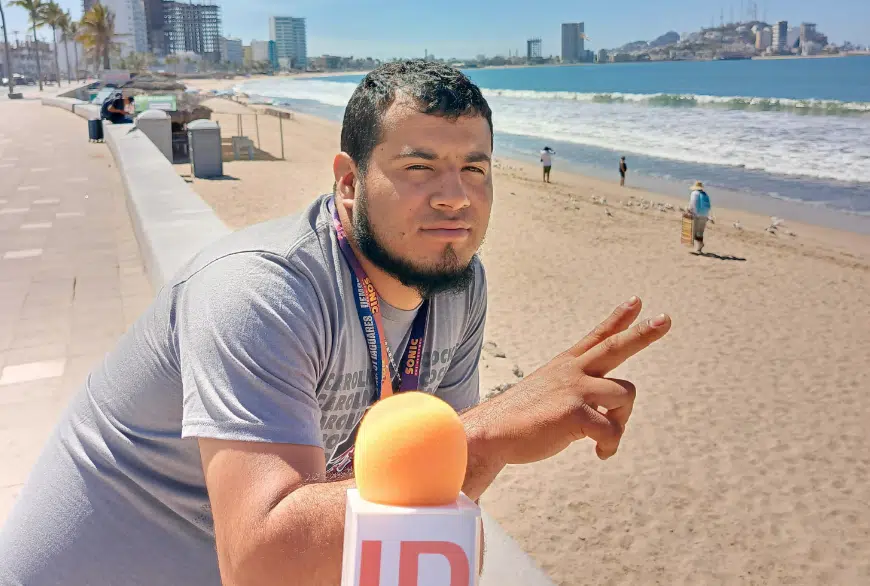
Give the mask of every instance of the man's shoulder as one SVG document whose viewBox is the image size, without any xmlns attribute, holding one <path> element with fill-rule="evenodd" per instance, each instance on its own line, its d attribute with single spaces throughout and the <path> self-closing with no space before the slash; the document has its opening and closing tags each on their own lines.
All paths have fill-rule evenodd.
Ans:
<svg viewBox="0 0 870 586">
<path fill-rule="evenodd" d="M 322 196 L 300 213 L 263 222 L 241 229 L 215 242 L 196 255 L 170 282 L 170 287 L 181 285 L 197 275 L 206 272 L 214 274 L 221 278 L 227 278 L 226 287 L 231 290 L 235 284 L 228 275 L 243 276 L 247 282 L 255 282 L 269 273 L 293 275 L 298 281 L 322 284 L 324 279 L 332 281 L 334 277 L 334 253 L 330 225 L 322 210 Z"/>
</svg>

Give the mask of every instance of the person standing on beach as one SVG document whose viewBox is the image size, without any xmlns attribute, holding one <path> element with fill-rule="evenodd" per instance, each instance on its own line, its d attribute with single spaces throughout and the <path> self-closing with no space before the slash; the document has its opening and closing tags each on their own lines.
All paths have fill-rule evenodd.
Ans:
<svg viewBox="0 0 870 586">
<path fill-rule="evenodd" d="M 706 226 L 710 216 L 711 208 L 710 199 L 705 190 L 702 182 L 696 181 L 691 188 L 691 192 L 688 212 L 691 216 L 693 221 L 693 235 L 694 241 L 698 243 L 697 253 L 702 253 L 704 246 L 704 234 Z"/>
<path fill-rule="evenodd" d="M 625 160 L 625 156 L 622 156 L 620 160 L 619 169 L 620 174 L 621 178 L 620 182 L 620 186 L 624 188 L 625 182 L 625 178 L 627 170 L 628 170 L 627 165 Z"/>
<path fill-rule="evenodd" d="M 556 152 L 546 145 L 540 154 L 540 160 L 542 164 L 543 170 L 543 181 L 547 183 L 551 182 L 549 179 L 552 163 L 552 156 Z"/>
<path fill-rule="evenodd" d="M 141 586 L 262 586 L 280 584 L 335 586 L 341 579 L 346 494 L 355 486 L 353 459 L 356 429 L 370 405 L 397 392 L 418 391 L 436 396 L 460 414 L 467 438 L 467 469 L 462 491 L 477 501 L 505 467 L 547 460 L 587 437 L 602 461 L 615 456 L 634 407 L 636 387 L 609 373 L 668 333 L 672 321 L 664 314 L 635 322 L 644 307 L 639 297 L 629 296 L 601 324 L 524 380 L 492 399 L 480 402 L 479 368 L 487 311 L 487 281 L 478 252 L 488 228 L 493 201 L 493 115 L 480 89 L 458 70 L 439 63 L 415 60 L 386 63 L 364 76 L 345 108 L 338 151 L 332 161 L 335 189 L 314 199 L 303 212 L 238 230 L 202 250 L 174 274 L 134 325 L 93 369 L 61 417 L 0 532 L 0 585 Z"/>
</svg>

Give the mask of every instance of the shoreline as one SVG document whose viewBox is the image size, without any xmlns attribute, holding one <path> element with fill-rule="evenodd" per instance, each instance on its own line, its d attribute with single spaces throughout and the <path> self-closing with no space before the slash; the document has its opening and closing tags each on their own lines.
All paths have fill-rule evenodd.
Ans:
<svg viewBox="0 0 870 586">
<path fill-rule="evenodd" d="M 496 183 L 502 180 L 528 188 L 543 189 L 564 200 L 565 205 L 574 205 L 582 199 L 592 202 L 593 197 L 606 198 L 607 205 L 597 205 L 634 214 L 643 212 L 650 213 L 657 219 L 679 220 L 679 208 L 688 204 L 689 190 L 686 184 L 684 197 L 652 188 L 643 182 L 635 183 L 629 169 L 626 187 L 621 188 L 615 175 L 613 180 L 593 174 L 578 171 L 567 165 L 558 164 L 553 168 L 551 184 L 542 184 L 540 166 L 511 155 L 501 155 L 496 151 L 493 158 L 493 166 Z M 713 203 L 713 215 L 718 230 L 728 230 L 743 235 L 778 240 L 784 245 L 802 245 L 807 237 L 815 244 L 830 247 L 834 250 L 870 262 L 870 234 L 796 219 L 789 214 L 773 214 L 759 211 L 751 206 L 735 206 L 735 196 L 750 200 L 761 200 L 756 195 L 736 193 L 726 194 L 717 190 L 709 192 Z M 327 136 L 339 137 L 340 123 L 321 116 L 299 112 L 287 107 L 269 106 L 270 109 L 292 112 L 296 125 L 305 127 L 305 132 L 318 148 L 328 148 L 328 153 L 336 153 L 340 150 L 337 140 L 330 141 Z M 215 108 L 215 117 L 229 116 L 225 124 L 234 124 L 235 113 L 262 111 L 265 106 L 260 104 L 248 105 L 223 98 L 211 98 L 208 105 Z M 760 203 L 770 205 L 772 209 L 805 208 L 804 212 L 811 213 L 815 205 L 771 199 Z M 306 158 L 306 165 L 294 172 L 297 182 L 310 185 L 311 179 L 298 177 L 318 160 L 326 169 L 330 168 L 331 157 L 320 162 L 316 157 Z M 265 122 L 273 117 L 261 115 L 260 131 L 264 136 L 264 144 L 269 143 L 268 134 L 273 133 L 274 152 L 278 152 L 277 128 L 267 130 Z M 784 221 L 785 228 L 777 234 L 765 231 L 772 225 L 771 215 Z M 323 183 L 320 193 L 326 192 L 331 186 L 332 178 L 328 177 Z M 287 136 L 292 127 L 285 127 L 285 146 L 289 146 L 291 138 Z M 666 211 L 656 210 L 657 205 L 673 207 Z M 288 152 L 287 159 L 293 161 L 299 157 Z M 243 225 L 231 220 L 229 224 L 234 228 Z M 641 206 L 645 199 L 650 206 L 644 211 Z M 296 144 L 292 148 L 301 149 L 302 145 Z M 242 161 L 234 162 L 229 165 L 238 165 Z M 831 210 L 830 214 L 842 214 Z"/>
<path fill-rule="evenodd" d="M 710 187 L 715 206 L 717 199 L 735 212 L 781 217 L 789 221 L 846 231 L 870 236 L 870 216 L 865 212 L 852 212 L 819 202 L 789 197 L 789 181 L 804 191 L 808 191 L 815 180 L 797 177 L 769 175 L 773 179 L 763 179 L 768 185 L 761 184 L 744 190 L 729 187 L 730 183 L 724 177 L 714 178 L 718 175 L 732 173 L 729 167 L 713 167 L 707 177 L 703 171 L 696 174 Z M 655 161 L 647 161 L 648 156 L 623 153 L 643 160 L 642 172 L 629 172 L 629 181 L 642 189 L 672 197 L 685 191 L 692 180 L 669 176 L 668 165 L 680 165 L 680 161 L 663 161 L 664 176 L 658 176 L 654 169 L 660 169 Z M 496 137 L 496 157 L 518 160 L 536 160 L 536 151 L 525 148 L 539 139 L 504 134 Z M 606 180 L 618 178 L 613 170 L 604 166 L 597 159 L 588 164 L 572 163 L 570 158 L 556 161 L 556 169 L 587 177 Z M 229 89 L 239 84 L 229 80 L 213 80 L 210 85 L 201 89 Z M 307 113 L 332 121 L 330 106 L 324 106 L 324 111 Z M 568 148 L 593 149 L 597 147 L 570 144 Z M 519 139 L 523 149 L 512 148 L 514 139 Z M 293 105 L 283 106 L 294 113 L 299 111 Z M 549 141 L 559 151 L 559 141 Z M 775 181 L 781 181 L 786 183 L 768 186 Z M 614 161 L 618 160 L 618 153 L 613 150 Z M 304 111 L 310 107 L 299 104 Z"/>
</svg>

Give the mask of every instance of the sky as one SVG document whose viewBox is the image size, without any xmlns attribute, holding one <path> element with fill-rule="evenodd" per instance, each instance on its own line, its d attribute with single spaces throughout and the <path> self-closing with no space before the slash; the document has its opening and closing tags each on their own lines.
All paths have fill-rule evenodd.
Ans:
<svg viewBox="0 0 870 586">
<path fill-rule="evenodd" d="M 718 25 L 721 10 L 727 23 L 733 10 L 734 20 L 740 20 L 741 1 L 748 5 L 749 0 L 626 0 L 614 2 L 503 0 L 432 0 L 426 1 L 370 0 L 216 0 L 222 7 L 224 36 L 241 37 L 246 44 L 252 39 L 269 39 L 268 20 L 270 15 L 306 17 L 309 57 L 324 54 L 381 58 L 423 56 L 425 50 L 438 57 L 468 58 L 481 54 L 506 56 L 509 51 L 524 54 L 526 39 L 540 36 L 544 56 L 560 54 L 561 22 L 585 22 L 588 49 L 613 48 L 634 40 L 650 40 L 668 31 L 691 32 L 710 26 L 712 16 Z M 832 42 L 870 44 L 870 0 L 758 0 L 759 20 L 766 12 L 768 22 L 785 19 L 796 25 L 803 21 L 816 22 L 819 31 L 827 34 Z M 27 16 L 20 8 L 5 8 L 10 33 L 26 30 Z M 58 0 L 74 17 L 81 14 L 81 0 Z"/>
</svg>

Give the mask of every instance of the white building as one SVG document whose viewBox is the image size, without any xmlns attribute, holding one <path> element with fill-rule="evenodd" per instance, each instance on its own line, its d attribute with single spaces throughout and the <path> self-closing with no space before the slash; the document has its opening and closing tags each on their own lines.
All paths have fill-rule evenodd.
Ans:
<svg viewBox="0 0 870 586">
<path fill-rule="evenodd" d="M 789 52 L 800 39 L 800 34 L 801 30 L 799 26 L 790 27 L 787 32 L 786 48 Z"/>
<path fill-rule="evenodd" d="M 756 39 L 755 46 L 756 50 L 764 51 L 770 47 L 772 43 L 772 30 L 769 28 L 758 28 L 755 34 Z"/>
<path fill-rule="evenodd" d="M 243 56 L 242 43 L 241 39 L 233 38 L 227 38 L 221 37 L 219 40 L 221 58 L 221 62 L 230 63 L 238 65 L 243 65 Z"/>
<path fill-rule="evenodd" d="M 111 10 L 115 15 L 115 31 L 118 36 L 115 41 L 121 46 L 121 56 L 124 57 L 134 52 L 143 53 L 148 51 L 148 42 L 145 11 L 143 0 L 101 0 L 102 4 Z"/>
<path fill-rule="evenodd" d="M 275 41 L 277 55 L 279 62 L 293 68 L 304 69 L 307 64 L 307 47 L 305 18 L 271 16 L 269 23 L 271 40 Z"/>
<path fill-rule="evenodd" d="M 250 44 L 252 59 L 255 62 L 270 61 L 269 48 L 269 41 L 252 40 Z"/>
</svg>

